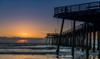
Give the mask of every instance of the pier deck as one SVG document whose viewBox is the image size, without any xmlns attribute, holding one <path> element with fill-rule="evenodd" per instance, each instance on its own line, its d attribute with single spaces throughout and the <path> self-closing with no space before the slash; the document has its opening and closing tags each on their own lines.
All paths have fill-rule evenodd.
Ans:
<svg viewBox="0 0 100 59">
<path fill-rule="evenodd" d="M 73 20 L 86 22 L 99 23 L 100 22 L 99 18 L 100 20 L 100 2 L 93 2 L 89 3 L 79 4 L 67 6 L 55 7 L 54 10 L 54 17 L 58 18 L 65 19 Z"/>
</svg>

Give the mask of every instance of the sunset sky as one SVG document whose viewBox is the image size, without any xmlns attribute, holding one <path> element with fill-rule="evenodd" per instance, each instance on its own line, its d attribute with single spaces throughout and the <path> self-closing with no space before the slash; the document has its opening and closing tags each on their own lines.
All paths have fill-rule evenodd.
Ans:
<svg viewBox="0 0 100 59">
<path fill-rule="evenodd" d="M 59 20 L 58 19 L 58 22 L 56 18 L 53 18 L 54 8 L 54 7 L 61 6 L 69 5 L 74 4 L 78 4 L 93 1 L 100 1 L 98 0 L 0 0 L 0 36 L 15 37 L 26 37 L 41 38 L 45 37 L 46 33 L 50 33 L 55 32 L 56 27 L 58 29 L 60 28 L 61 20 Z M 68 22 L 66 19 L 65 23 L 66 21 L 66 24 L 64 28 L 64 30 L 66 30 L 70 28 L 70 23 L 72 22 L 68 20 Z M 58 24 L 60 25 L 57 25 Z"/>
</svg>

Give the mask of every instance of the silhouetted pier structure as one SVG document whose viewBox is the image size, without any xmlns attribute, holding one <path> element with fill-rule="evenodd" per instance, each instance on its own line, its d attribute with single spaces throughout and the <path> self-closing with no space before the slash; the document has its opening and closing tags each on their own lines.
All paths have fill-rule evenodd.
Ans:
<svg viewBox="0 0 100 59">
<path fill-rule="evenodd" d="M 93 51 L 94 53 L 96 49 L 95 47 L 96 33 L 97 31 L 98 37 L 98 45 L 99 57 L 100 55 L 100 24 L 99 26 L 100 20 L 100 2 L 98 1 L 99 2 L 95 2 L 80 4 L 65 6 L 58 7 L 54 8 L 54 16 L 55 18 L 59 18 L 62 19 L 61 31 L 60 31 L 59 35 L 57 34 L 48 34 L 47 37 L 50 37 L 50 35 L 51 35 L 52 40 L 52 44 L 55 44 L 57 45 L 57 54 L 59 54 L 59 47 L 60 45 L 71 46 L 72 48 L 72 55 L 74 58 L 74 49 L 77 45 L 78 46 L 82 47 L 82 52 L 85 46 L 86 48 L 86 55 L 88 58 L 89 54 L 89 50 L 91 47 L 91 41 L 92 37 L 91 33 L 93 32 Z M 63 32 L 64 20 L 68 20 L 66 19 L 71 20 L 73 20 L 73 28 L 69 30 L 71 30 L 72 31 Z M 85 22 L 83 23 L 85 24 L 81 27 L 80 28 L 76 27 L 75 28 L 76 22 L 77 21 Z M 57 40 L 57 41 L 54 39 L 56 38 Z M 89 25 L 92 24 L 92 26 Z M 56 41 L 56 42 L 57 43 L 53 43 L 55 42 Z"/>
</svg>

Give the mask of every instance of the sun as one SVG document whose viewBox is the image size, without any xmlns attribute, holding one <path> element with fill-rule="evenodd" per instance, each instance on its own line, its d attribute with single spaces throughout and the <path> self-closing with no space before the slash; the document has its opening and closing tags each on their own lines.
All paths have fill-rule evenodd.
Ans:
<svg viewBox="0 0 100 59">
<path fill-rule="evenodd" d="M 21 35 L 25 36 L 29 34 L 26 33 L 22 33 Z"/>
<path fill-rule="evenodd" d="M 19 37 L 28 38 L 28 37 L 32 37 L 33 36 L 29 33 L 25 33 L 24 31 L 24 33 L 20 33 Z"/>
</svg>

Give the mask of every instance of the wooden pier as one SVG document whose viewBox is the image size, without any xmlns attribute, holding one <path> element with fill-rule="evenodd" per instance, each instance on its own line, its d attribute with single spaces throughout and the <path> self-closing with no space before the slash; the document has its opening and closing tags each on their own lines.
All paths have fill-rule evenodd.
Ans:
<svg viewBox="0 0 100 59">
<path fill-rule="evenodd" d="M 74 5 L 65 6 L 57 7 L 54 8 L 54 16 L 55 18 L 59 18 L 62 19 L 62 23 L 60 33 L 55 33 L 49 34 L 51 33 L 47 34 L 46 38 L 49 38 L 49 41 L 48 42 L 53 45 L 57 45 L 57 56 L 59 53 L 59 48 L 62 44 L 62 46 L 70 47 L 68 46 L 72 47 L 72 55 L 74 58 L 74 48 L 79 47 L 80 47 L 82 51 L 85 49 L 86 49 L 86 53 L 87 59 L 88 59 L 89 54 L 89 50 L 92 49 L 94 53 L 97 49 L 99 52 L 99 57 L 100 55 L 100 24 L 99 26 L 100 20 L 100 3 L 99 1 L 97 2 L 86 3 Z M 64 32 L 63 33 L 64 20 L 68 20 L 67 19 L 69 20 L 73 20 L 73 27 L 70 29 Z M 85 23 L 78 26 L 76 26 L 76 21 L 80 21 Z M 98 46 L 96 49 L 95 45 L 96 36 L 99 38 L 97 38 L 98 40 Z M 93 38 L 93 49 L 91 45 L 92 43 L 91 44 L 92 40 L 92 36 Z M 93 32 L 93 36 L 92 34 Z"/>
</svg>

